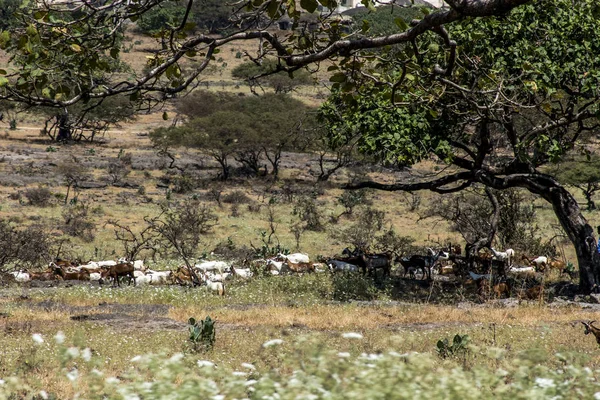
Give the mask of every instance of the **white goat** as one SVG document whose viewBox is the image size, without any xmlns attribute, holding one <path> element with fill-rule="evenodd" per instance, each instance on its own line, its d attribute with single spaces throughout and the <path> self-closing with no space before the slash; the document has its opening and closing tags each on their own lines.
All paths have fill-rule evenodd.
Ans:
<svg viewBox="0 0 600 400">
<path fill-rule="evenodd" d="M 253 274 L 250 268 L 242 269 L 238 269 L 233 266 L 232 265 L 232 270 L 233 274 L 242 278 L 249 278 L 253 276 Z"/>
<path fill-rule="evenodd" d="M 26 272 L 20 271 L 13 271 L 15 272 L 10 272 L 11 275 L 13 275 L 16 282 L 27 282 L 31 280 L 31 279 L 30 275 Z"/>
<path fill-rule="evenodd" d="M 113 260 L 108 260 L 106 261 L 100 261 L 96 262 L 96 263 L 98 267 L 113 266 L 117 265 L 117 262 Z"/>
<path fill-rule="evenodd" d="M 225 287 L 223 283 L 221 282 L 214 282 L 206 279 L 205 283 L 208 290 L 215 292 L 222 297 L 225 293 Z"/>
<path fill-rule="evenodd" d="M 101 274 L 96 272 L 92 273 L 90 273 L 90 281 L 100 281 L 101 277 Z"/>
<path fill-rule="evenodd" d="M 302 263 L 308 263 L 310 262 L 309 257 L 307 254 L 299 253 L 295 253 L 287 255 L 285 255 L 281 253 L 277 254 L 277 259 L 287 260 L 295 264 Z"/>
<path fill-rule="evenodd" d="M 509 274 L 519 277 L 527 277 L 532 275 L 536 272 L 534 267 L 510 267 L 507 272 Z"/>
<path fill-rule="evenodd" d="M 339 260 L 331 259 L 326 262 L 332 272 L 358 272 L 360 268 L 356 265 L 352 264 Z"/>
<path fill-rule="evenodd" d="M 507 265 L 512 265 L 512 260 L 514 259 L 515 251 L 511 248 L 510 248 L 503 252 L 497 251 L 493 248 L 490 247 L 491 250 L 493 254 L 493 259 L 501 261 L 505 261 L 509 264 Z"/>
<path fill-rule="evenodd" d="M 194 264 L 194 269 L 198 270 L 202 272 L 213 271 L 217 270 L 221 273 L 224 271 L 228 271 L 231 265 L 224 261 L 207 261 L 199 264 Z"/>
</svg>

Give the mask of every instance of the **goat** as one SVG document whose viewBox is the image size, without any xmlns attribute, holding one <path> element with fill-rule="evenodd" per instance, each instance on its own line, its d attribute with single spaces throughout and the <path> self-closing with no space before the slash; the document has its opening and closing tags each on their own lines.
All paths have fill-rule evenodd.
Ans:
<svg viewBox="0 0 600 400">
<path fill-rule="evenodd" d="M 500 282 L 493 286 L 493 289 L 492 287 L 494 293 L 497 298 L 501 298 L 504 293 L 508 297 L 510 297 L 510 285 L 506 282 Z"/>
<path fill-rule="evenodd" d="M 312 264 L 308 262 L 301 262 L 295 263 L 287 259 L 287 260 L 283 262 L 291 272 L 298 273 L 310 272 L 314 272 L 315 268 L 314 268 L 313 264 Z"/>
<path fill-rule="evenodd" d="M 208 261 L 198 264 L 194 264 L 194 269 L 203 272 L 213 271 L 218 270 L 220 274 L 224 271 L 229 270 L 230 266 L 227 262 L 223 261 Z"/>
<path fill-rule="evenodd" d="M 547 265 L 548 261 L 547 257 L 543 256 L 540 256 L 536 258 L 531 258 L 526 256 L 526 255 L 522 255 L 522 260 L 527 262 L 530 266 L 531 265 L 535 264 L 538 269 L 543 269 Z"/>
<path fill-rule="evenodd" d="M 523 278 L 526 277 L 530 277 L 534 275 L 535 273 L 535 268 L 533 267 L 529 267 L 513 266 L 508 269 L 507 273 L 514 276 Z"/>
<path fill-rule="evenodd" d="M 49 271 L 45 272 L 41 272 L 39 273 L 31 272 L 27 272 L 32 280 L 46 281 L 59 280 L 63 280 L 61 276 L 56 274 L 52 271 L 48 272 Z"/>
<path fill-rule="evenodd" d="M 295 264 L 304 263 L 308 263 L 310 262 L 309 257 L 307 254 L 299 253 L 295 253 L 287 255 L 285 255 L 281 253 L 279 253 L 276 258 L 277 259 L 283 261 L 288 261 Z"/>
<path fill-rule="evenodd" d="M 55 267 L 53 272 L 57 275 L 61 276 L 64 280 L 76 280 L 89 281 L 90 279 L 90 275 L 89 271 L 84 269 L 80 271 L 74 272 L 69 272 L 65 271 L 62 267 Z"/>
<path fill-rule="evenodd" d="M 242 278 L 249 278 L 253 276 L 253 274 L 250 268 L 242 269 L 238 269 L 233 266 L 232 265 L 232 270 L 233 274 Z"/>
<path fill-rule="evenodd" d="M 591 333 L 595 336 L 597 344 L 600 345 L 600 329 L 594 326 L 593 324 L 595 320 L 587 322 L 581 321 L 580 322 L 585 326 L 585 330 L 584 334 L 587 335 Z"/>
<path fill-rule="evenodd" d="M 136 283 L 136 278 L 134 274 L 134 269 L 133 264 L 129 263 L 122 263 L 112 266 L 108 267 L 103 273 L 102 278 L 110 278 L 114 279 L 113 286 L 120 286 L 120 282 L 119 278 L 123 276 L 127 276 L 130 278 L 128 284 L 130 285 L 132 279 L 135 287 Z"/>
<path fill-rule="evenodd" d="M 490 247 L 491 252 L 492 251 L 493 255 L 493 259 L 506 262 L 509 266 L 512 265 L 512 260 L 515 254 L 514 250 L 510 248 L 503 252 L 496 251 L 494 248 Z"/>
<path fill-rule="evenodd" d="M 554 269 L 561 271 L 562 271 L 566 268 L 566 264 L 564 261 L 556 259 L 551 259 L 547 264 L 549 268 Z"/>
<path fill-rule="evenodd" d="M 357 272 L 359 271 L 359 267 L 357 265 L 353 264 L 340 260 L 332 259 L 325 261 L 331 272 Z"/>
<path fill-rule="evenodd" d="M 523 298 L 530 300 L 535 300 L 540 298 L 543 294 L 543 286 L 541 285 L 537 285 L 527 289 L 521 293 L 520 297 Z"/>
<path fill-rule="evenodd" d="M 411 267 L 417 270 L 421 269 L 423 271 L 423 275 L 422 279 L 424 280 L 427 275 L 427 280 L 431 280 L 431 270 L 438 260 L 441 255 L 445 256 L 448 254 L 442 251 L 441 251 L 434 255 L 430 255 L 432 254 L 426 256 L 416 255 L 411 256 L 408 260 L 404 258 L 399 260 L 403 266 L 405 270 L 404 277 L 408 271 Z"/>
<path fill-rule="evenodd" d="M 116 266 L 117 264 L 117 262 L 113 260 L 108 260 L 104 261 L 101 261 L 93 263 L 97 265 L 97 267 L 109 267 Z"/>
<path fill-rule="evenodd" d="M 16 282 L 21 282 L 21 283 L 30 281 L 31 279 L 30 274 L 26 272 L 20 271 L 9 272 L 13 277 Z"/>
<path fill-rule="evenodd" d="M 221 282 L 213 282 L 209 280 L 206 280 L 205 282 L 207 289 L 217 293 L 220 297 L 225 295 L 225 287 L 223 283 Z"/>
</svg>

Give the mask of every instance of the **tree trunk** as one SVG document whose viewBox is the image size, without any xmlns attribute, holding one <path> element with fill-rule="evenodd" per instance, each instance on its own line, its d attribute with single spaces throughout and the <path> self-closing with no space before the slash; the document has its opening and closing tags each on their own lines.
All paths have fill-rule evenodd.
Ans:
<svg viewBox="0 0 600 400">
<path fill-rule="evenodd" d="M 593 292 L 597 292 L 600 288 L 600 255 L 597 250 L 597 245 L 592 228 L 582 214 L 579 205 L 572 195 L 564 188 L 560 186 L 551 187 L 550 189 L 541 195 L 552 204 L 555 213 L 568 237 L 574 245 L 578 261 L 580 277 L 580 292 L 587 294 Z"/>
</svg>

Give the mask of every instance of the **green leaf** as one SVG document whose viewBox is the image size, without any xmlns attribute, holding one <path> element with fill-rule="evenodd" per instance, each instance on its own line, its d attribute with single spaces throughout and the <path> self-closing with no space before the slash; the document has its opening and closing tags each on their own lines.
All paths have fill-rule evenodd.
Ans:
<svg viewBox="0 0 600 400">
<path fill-rule="evenodd" d="M 5 86 L 9 82 L 7 78 L 3 76 L 0 76 L 0 87 Z"/>
<path fill-rule="evenodd" d="M 162 117 L 163 120 L 168 120 L 168 114 L 167 112 L 163 112 Z"/>
<path fill-rule="evenodd" d="M 188 322 L 190 325 L 194 325 L 196 324 L 196 320 L 192 317 L 193 318 L 189 318 Z"/>
<path fill-rule="evenodd" d="M 329 80 L 332 82 L 338 83 L 342 83 L 346 81 L 347 79 L 346 75 L 344 73 L 340 72 L 337 73 L 331 76 Z"/>
<path fill-rule="evenodd" d="M 409 28 L 407 24 L 402 17 L 398 17 L 394 19 L 394 23 L 398 26 L 400 30 L 405 31 Z"/>
<path fill-rule="evenodd" d="M 110 56 L 114 59 L 118 59 L 119 55 L 119 49 L 117 48 L 112 48 L 110 51 Z"/>
<path fill-rule="evenodd" d="M 301 0 L 300 3 L 301 7 L 310 13 L 314 13 L 316 11 L 318 4 L 316 0 Z"/>
<path fill-rule="evenodd" d="M 76 44 L 71 44 L 70 47 L 74 52 L 81 52 L 81 50 L 82 50 L 80 46 Z"/>
<path fill-rule="evenodd" d="M 7 71 L 3 69 L 0 69 L 0 75 L 6 75 L 7 73 Z"/>
</svg>

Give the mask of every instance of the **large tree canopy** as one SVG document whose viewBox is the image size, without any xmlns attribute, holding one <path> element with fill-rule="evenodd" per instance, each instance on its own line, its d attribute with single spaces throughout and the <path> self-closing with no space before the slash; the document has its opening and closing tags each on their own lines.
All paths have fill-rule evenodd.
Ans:
<svg viewBox="0 0 600 400">
<path fill-rule="evenodd" d="M 346 58 L 357 50 L 410 42 L 427 32 L 434 31 L 445 37 L 443 25 L 471 16 L 501 15 L 530 0 L 447 0 L 452 8 L 427 15 L 411 27 L 400 24 L 401 33 L 371 38 L 360 38 L 345 33 L 340 19 L 327 12 L 320 21 L 321 29 L 315 32 L 307 29 L 284 34 L 275 33 L 271 29 L 275 21 L 287 13 L 298 23 L 301 11 L 315 12 L 318 5 L 333 8 L 338 4 L 335 0 L 301 0 L 299 8 L 296 0 L 257 0 L 237 2 L 231 15 L 232 25 L 240 28 L 218 38 L 196 31 L 189 17 L 195 1 L 188 0 L 183 18 L 175 23 L 167 24 L 162 34 L 165 40 L 158 47 L 144 72 L 121 74 L 114 64 L 120 57 L 120 39 L 124 26 L 169 0 L 118 0 L 102 3 L 73 1 L 36 2 L 24 9 L 27 25 L 0 32 L 0 48 L 11 55 L 11 68 L 0 71 L 0 98 L 36 104 L 63 107 L 82 101 L 119 94 L 130 94 L 133 100 L 161 101 L 174 95 L 197 83 L 210 62 L 222 46 L 237 40 L 259 39 L 258 58 L 273 55 L 279 57 L 282 69 L 292 70 L 342 54 Z M 182 64 L 185 60 L 195 61 L 184 72 Z M 364 4 L 373 7 L 373 0 L 363 0 Z"/>
</svg>

